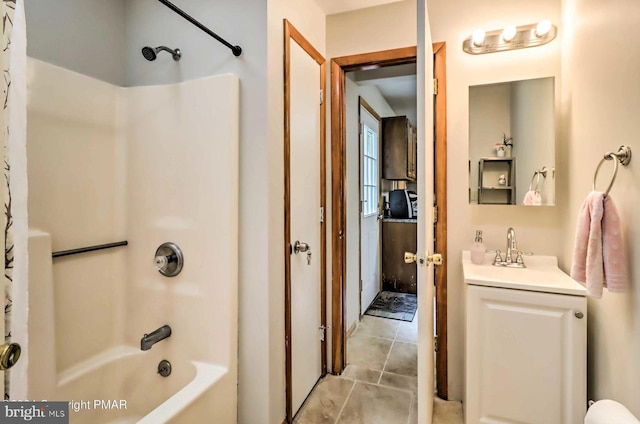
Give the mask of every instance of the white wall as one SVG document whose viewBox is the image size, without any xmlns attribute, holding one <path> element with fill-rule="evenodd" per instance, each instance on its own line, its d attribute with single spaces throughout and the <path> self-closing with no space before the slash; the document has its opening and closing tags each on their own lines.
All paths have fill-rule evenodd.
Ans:
<svg viewBox="0 0 640 424">
<path fill-rule="evenodd" d="M 33 59 L 28 59 L 27 147 L 29 191 L 29 227 L 39 229 L 51 235 L 53 251 L 63 250 L 117 241 L 126 240 L 124 213 L 123 146 L 118 136 L 119 127 L 117 122 L 118 88 L 113 85 Z M 54 259 L 53 266 L 55 309 L 55 351 L 57 371 L 61 371 L 123 340 L 122 316 L 114 313 L 124 298 L 125 263 L 127 247 L 97 253 Z"/>
<path fill-rule="evenodd" d="M 541 254 L 563 255 L 563 247 L 558 243 L 550 243 L 549 240 L 560 240 L 564 234 L 561 217 L 562 207 L 548 208 L 532 208 L 505 206 L 468 205 L 468 86 L 528 78 L 555 76 L 558 84 L 560 71 L 560 39 L 544 46 L 516 51 L 473 56 L 462 52 L 462 43 L 478 26 L 488 30 L 499 29 L 508 24 L 520 25 L 533 23 L 550 18 L 556 25 L 560 20 L 560 0 L 524 0 L 517 2 L 505 0 L 489 0 L 481 2 L 470 0 L 453 2 L 445 0 L 428 0 L 431 33 L 434 42 L 445 41 L 447 45 L 447 69 L 448 209 L 450 226 L 448 232 L 448 315 L 449 395 L 451 399 L 461 399 L 463 395 L 463 367 L 464 339 L 463 334 L 464 302 L 463 298 L 464 288 L 460 252 L 471 247 L 476 229 L 483 229 L 486 248 L 504 248 L 506 241 L 506 231 L 509 226 L 515 227 L 519 248 Z M 557 183 L 562 185 L 562 179 L 566 177 L 566 171 L 558 164 Z"/>
<path fill-rule="evenodd" d="M 24 0 L 27 25 L 27 54 L 31 57 L 50 63 L 120 86 L 124 85 L 126 80 L 126 39 L 127 35 L 126 0 L 112 0 L 108 1 L 98 0 Z"/>
<path fill-rule="evenodd" d="M 360 299 L 359 278 L 359 265 L 360 261 L 359 246 L 360 233 L 359 228 L 360 215 L 359 210 L 359 178 L 358 174 L 359 168 L 359 128 L 358 117 L 360 107 L 359 102 L 360 95 L 381 117 L 396 115 L 395 113 L 382 96 L 377 87 L 368 85 L 360 86 L 347 75 L 346 82 L 346 129 L 347 149 L 346 153 L 347 169 L 347 201 L 346 208 L 347 230 L 347 256 L 346 260 L 347 276 L 347 310 L 346 327 L 349 331 L 358 321 L 360 316 L 366 309 L 373 299 L 370 292 L 366 297 L 363 291 L 362 310 L 359 310 Z"/>
<path fill-rule="evenodd" d="M 571 158 L 565 170 L 568 174 L 568 212 L 563 222 L 565 228 L 562 266 L 567 272 L 570 268 L 577 213 L 585 196 L 590 190 L 595 168 L 605 152 L 614 151 L 623 143 L 637 150 L 640 131 L 640 80 L 637 75 L 640 64 L 640 57 L 637 53 L 640 36 L 640 3 L 634 0 L 617 0 L 605 3 L 594 0 L 564 0 L 563 5 L 563 23 L 564 35 L 562 125 L 567 142 L 564 155 Z M 637 192 L 640 170 L 636 156 L 628 166 L 620 169 L 614 186 L 610 194 L 620 213 L 629 270 L 629 286 L 625 294 L 610 294 L 606 290 L 602 299 L 589 299 L 588 344 L 588 394 L 590 399 L 612 398 L 624 403 L 635 415 L 640 417 L 640 403 L 637 396 L 640 391 L 640 268 L 640 224 L 637 217 L 640 212 L 640 197 Z M 598 189 L 606 187 L 612 166 L 610 162 L 602 166 Z"/>
</svg>

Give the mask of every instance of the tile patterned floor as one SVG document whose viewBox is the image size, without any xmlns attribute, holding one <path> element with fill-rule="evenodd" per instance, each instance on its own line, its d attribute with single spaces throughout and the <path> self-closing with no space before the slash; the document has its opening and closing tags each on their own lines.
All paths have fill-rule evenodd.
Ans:
<svg viewBox="0 0 640 424">
<path fill-rule="evenodd" d="M 296 417 L 295 424 L 417 424 L 417 318 L 412 322 L 405 322 L 364 315 L 358 328 L 347 341 L 347 366 L 342 376 L 327 375 L 316 387 L 307 400 Z M 459 402 L 446 402 L 437 400 L 434 404 L 434 424 L 462 424 L 462 410 Z"/>
</svg>

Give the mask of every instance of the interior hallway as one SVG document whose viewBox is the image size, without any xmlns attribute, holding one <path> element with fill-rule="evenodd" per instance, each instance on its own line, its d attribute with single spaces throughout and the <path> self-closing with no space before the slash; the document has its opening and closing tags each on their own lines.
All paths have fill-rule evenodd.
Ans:
<svg viewBox="0 0 640 424">
<path fill-rule="evenodd" d="M 303 406 L 294 422 L 300 424 L 417 424 L 417 312 L 412 322 L 400 321 L 364 315 L 357 329 L 347 340 L 347 367 L 341 376 L 328 375 L 320 381 Z M 434 424 L 463 424 L 461 403 L 437 400 L 434 406 Z"/>
</svg>

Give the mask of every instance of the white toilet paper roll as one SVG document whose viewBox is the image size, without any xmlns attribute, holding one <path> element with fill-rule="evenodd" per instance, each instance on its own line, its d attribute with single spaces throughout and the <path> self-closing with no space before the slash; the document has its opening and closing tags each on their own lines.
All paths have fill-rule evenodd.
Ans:
<svg viewBox="0 0 640 424">
<path fill-rule="evenodd" d="M 596 402 L 589 408 L 585 418 L 585 424 L 640 424 L 640 422 L 624 405 L 612 400 L 601 400 Z"/>
</svg>

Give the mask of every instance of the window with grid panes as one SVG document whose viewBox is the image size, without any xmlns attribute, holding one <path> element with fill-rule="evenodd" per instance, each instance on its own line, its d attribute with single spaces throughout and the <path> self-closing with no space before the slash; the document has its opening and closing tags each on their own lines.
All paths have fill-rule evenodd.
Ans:
<svg viewBox="0 0 640 424">
<path fill-rule="evenodd" d="M 378 214 L 378 187 L 379 181 L 378 168 L 378 137 L 375 131 L 364 124 L 363 127 L 363 180 L 362 194 L 363 200 L 363 216 L 365 217 Z"/>
</svg>

